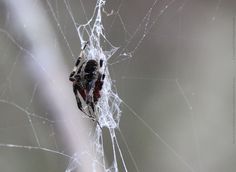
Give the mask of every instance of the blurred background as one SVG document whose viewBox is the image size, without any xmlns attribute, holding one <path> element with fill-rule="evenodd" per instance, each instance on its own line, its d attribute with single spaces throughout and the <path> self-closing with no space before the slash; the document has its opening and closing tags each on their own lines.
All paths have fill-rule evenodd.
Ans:
<svg viewBox="0 0 236 172">
<path fill-rule="evenodd" d="M 236 1 L 232 0 L 162 0 L 156 1 L 150 0 L 144 1 L 138 0 L 108 0 L 102 12 L 103 18 L 104 32 L 107 38 L 114 46 L 119 48 L 109 61 L 108 67 L 116 90 L 123 101 L 121 105 L 122 114 L 117 137 L 128 171 L 149 172 L 232 172 L 236 171 L 235 118 L 235 57 Z M 81 154 L 78 161 L 83 161 L 83 151 L 86 144 L 94 130 L 94 123 L 82 117 L 76 105 L 71 85 L 68 80 L 68 76 L 74 65 L 74 60 L 80 54 L 81 46 L 76 27 L 87 22 L 93 14 L 96 0 L 70 0 L 66 1 L 54 0 L 0 0 L 0 172 L 64 172 L 70 163 L 70 156 L 74 156 L 75 150 Z M 107 129 L 103 129 L 105 150 L 108 167 L 112 162 L 112 149 Z M 119 171 L 125 171 L 117 149 Z M 73 171 L 91 171 L 85 167 Z"/>
</svg>

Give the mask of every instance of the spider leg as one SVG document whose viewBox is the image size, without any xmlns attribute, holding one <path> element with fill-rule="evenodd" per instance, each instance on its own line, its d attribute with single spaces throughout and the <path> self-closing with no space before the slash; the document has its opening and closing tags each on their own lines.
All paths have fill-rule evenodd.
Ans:
<svg viewBox="0 0 236 172">
<path fill-rule="evenodd" d="M 80 110 L 87 116 L 94 121 L 96 121 L 96 116 L 94 114 L 94 105 L 91 106 L 90 103 L 87 105 L 90 105 L 88 106 L 92 108 L 92 113 L 90 109 L 89 110 L 89 114 L 87 113 L 86 112 L 82 106 L 82 105 L 79 95 L 79 89 L 78 85 L 74 83 L 73 86 L 73 91 L 76 98 L 77 105 Z"/>
<path fill-rule="evenodd" d="M 93 112 L 93 116 L 91 113 L 91 111 L 89 111 L 90 115 L 87 116 L 93 121 L 97 123 L 101 130 L 102 128 L 95 114 L 94 108 L 92 114 Z M 94 105 L 92 102 L 93 106 L 94 107 Z M 92 107 L 92 106 L 91 105 L 91 107 Z"/>
<path fill-rule="evenodd" d="M 85 49 L 87 46 L 89 42 L 90 41 L 87 41 L 82 49 L 82 50 L 86 50 Z"/>
<path fill-rule="evenodd" d="M 84 109 L 83 109 L 81 101 L 79 97 L 78 90 L 79 90 L 77 85 L 73 83 L 73 91 L 76 98 L 77 105 L 79 109 L 83 112 L 84 112 Z"/>
<path fill-rule="evenodd" d="M 96 121 L 101 130 L 102 130 L 102 128 L 98 120 Z"/>
<path fill-rule="evenodd" d="M 93 121 L 97 121 L 96 120 L 95 116 L 92 115 L 87 113 L 84 111 L 81 112 L 85 113 L 83 114 Z"/>
<path fill-rule="evenodd" d="M 99 63 L 100 69 L 103 65 L 103 60 L 101 59 Z"/>
<path fill-rule="evenodd" d="M 89 113 L 90 115 L 94 117 L 97 116 L 95 114 L 95 110 L 94 103 L 93 102 L 89 102 L 88 105 L 89 109 L 88 107 Z"/>
<path fill-rule="evenodd" d="M 77 73 L 79 65 L 81 62 L 83 58 L 84 51 L 86 47 L 88 44 L 88 42 L 86 42 L 86 43 L 82 49 L 82 52 L 81 50 L 80 54 L 75 63 L 75 65 L 72 72 L 70 73 L 69 80 L 73 82 L 74 81 L 76 80 L 75 75 Z"/>
<path fill-rule="evenodd" d="M 82 58 L 80 55 L 76 61 L 75 65 L 72 72 L 70 73 L 69 80 L 73 82 L 73 81 L 77 80 L 75 78 L 75 74 L 78 72 L 76 72 L 78 69 L 78 67 L 82 59 Z"/>
</svg>

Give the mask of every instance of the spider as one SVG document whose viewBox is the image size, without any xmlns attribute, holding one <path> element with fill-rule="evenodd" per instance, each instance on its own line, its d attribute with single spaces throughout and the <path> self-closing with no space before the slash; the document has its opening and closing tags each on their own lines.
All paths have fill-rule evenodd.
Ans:
<svg viewBox="0 0 236 172">
<path fill-rule="evenodd" d="M 86 60 L 84 56 L 84 51 L 88 43 L 88 41 L 83 48 L 77 60 L 76 60 L 74 68 L 69 77 L 69 81 L 73 82 L 73 90 L 76 100 L 78 108 L 86 115 L 91 119 L 94 121 L 97 121 L 95 113 L 95 107 L 98 101 L 101 96 L 100 92 L 102 88 L 104 82 L 105 74 L 102 74 L 99 70 L 103 65 L 103 60 L 99 60 L 99 63 L 95 60 L 91 59 L 90 60 Z M 86 106 L 84 108 L 81 102 L 85 102 Z M 89 108 L 86 112 L 85 108 Z"/>
</svg>

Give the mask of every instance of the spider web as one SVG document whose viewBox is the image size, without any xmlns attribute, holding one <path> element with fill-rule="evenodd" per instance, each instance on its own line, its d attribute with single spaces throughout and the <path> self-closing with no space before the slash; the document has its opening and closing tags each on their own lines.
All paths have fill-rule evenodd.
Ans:
<svg viewBox="0 0 236 172">
<path fill-rule="evenodd" d="M 195 48 L 207 38 L 217 41 L 222 39 L 219 33 L 227 34 L 227 39 L 223 39 L 225 44 L 234 42 L 233 30 L 233 14 L 226 14 L 230 22 L 225 22 L 221 6 L 228 4 L 221 0 L 215 1 L 194 2 L 189 0 L 162 0 L 144 1 L 68 0 L 61 1 L 55 0 L 47 0 L 43 1 L 31 0 L 16 2 L 12 0 L 1 2 L 1 12 L 0 47 L 1 51 L 0 68 L 0 109 L 1 114 L 0 131 L 0 165 L 1 171 L 64 171 L 68 172 L 81 171 L 106 172 L 131 171 L 181 171 L 204 172 L 211 168 L 210 159 L 215 171 L 222 170 L 217 168 L 219 163 L 228 171 L 234 169 L 233 163 L 224 161 L 234 149 L 229 138 L 235 135 L 235 100 L 235 80 L 234 73 L 235 63 L 227 59 L 232 59 L 232 46 L 221 47 L 208 41 L 207 48 L 215 50 L 211 53 L 197 53 L 200 48 Z M 81 49 L 88 40 L 89 43 L 84 55 L 89 59 L 103 59 L 105 67 L 101 69 L 106 75 L 102 92 L 102 96 L 97 105 L 97 114 L 100 127 L 82 115 L 77 108 L 68 76 Z M 213 66 L 211 70 L 222 68 L 219 73 L 220 77 L 219 81 L 210 80 L 213 84 L 206 85 L 210 77 L 195 77 L 201 74 L 204 75 L 209 73 L 206 65 L 200 60 L 196 60 L 195 55 L 200 57 L 207 56 L 215 56 L 217 60 L 213 63 L 209 57 L 209 65 Z M 201 25 L 219 26 L 223 23 L 232 30 L 215 29 L 199 33 L 193 28 Z M 192 20 L 199 16 L 207 20 L 204 24 Z M 230 113 L 230 110 L 221 110 L 224 108 L 233 109 L 231 115 L 222 117 L 220 113 Z M 231 96 L 227 107 L 221 105 L 227 100 L 228 92 Z M 203 5 L 207 9 L 201 14 L 193 9 L 202 9 Z M 206 146 L 216 141 L 220 143 L 210 148 Z M 216 95 L 213 105 L 209 103 L 212 95 Z M 207 99 L 205 106 L 197 100 Z M 219 95 L 218 89 L 229 90 Z M 219 83 L 227 83 L 231 90 Z M 230 58 L 221 60 L 222 55 Z M 223 157 L 215 158 L 220 153 Z M 223 123 L 224 129 L 218 126 Z M 202 71 L 197 68 L 204 66 Z M 226 97 L 220 102 L 222 96 Z M 219 120 L 224 120 L 219 125 Z M 204 134 L 209 130 L 209 135 Z"/>
</svg>

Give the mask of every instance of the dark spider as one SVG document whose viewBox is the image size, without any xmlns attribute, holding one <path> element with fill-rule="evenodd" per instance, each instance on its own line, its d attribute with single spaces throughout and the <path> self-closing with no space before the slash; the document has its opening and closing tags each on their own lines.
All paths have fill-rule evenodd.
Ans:
<svg viewBox="0 0 236 172">
<path fill-rule="evenodd" d="M 103 60 L 100 60 L 99 63 L 95 60 L 91 59 L 87 61 L 84 57 L 84 51 L 87 45 L 86 43 L 80 54 L 80 55 L 76 61 L 74 68 L 69 77 L 69 80 L 73 82 L 73 91 L 76 98 L 78 108 L 90 118 L 93 120 L 96 120 L 95 109 L 95 107 L 98 101 L 101 96 L 100 92 L 102 88 L 105 76 L 105 74 L 100 74 L 102 73 L 98 70 L 103 67 Z M 82 99 L 87 105 L 89 114 L 87 113 L 82 105 Z"/>
</svg>

